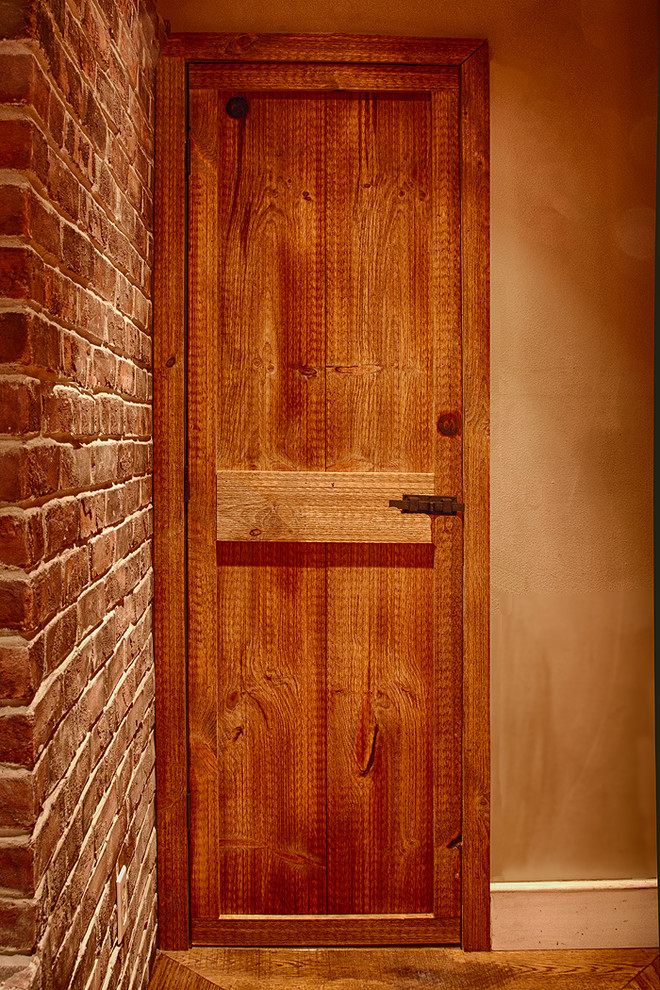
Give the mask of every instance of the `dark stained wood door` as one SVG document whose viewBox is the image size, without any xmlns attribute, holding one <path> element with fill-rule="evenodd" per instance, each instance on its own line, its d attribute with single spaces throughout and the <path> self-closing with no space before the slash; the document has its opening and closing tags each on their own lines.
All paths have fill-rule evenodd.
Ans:
<svg viewBox="0 0 660 990">
<path fill-rule="evenodd" d="M 462 516 L 406 515 L 388 504 L 407 492 L 462 496 L 460 245 L 457 72 L 451 69 L 332 66 L 259 67 L 204 64 L 190 67 L 189 123 L 188 564 L 191 915 L 193 942 L 227 944 L 448 943 L 460 941 L 461 840 Z"/>
</svg>

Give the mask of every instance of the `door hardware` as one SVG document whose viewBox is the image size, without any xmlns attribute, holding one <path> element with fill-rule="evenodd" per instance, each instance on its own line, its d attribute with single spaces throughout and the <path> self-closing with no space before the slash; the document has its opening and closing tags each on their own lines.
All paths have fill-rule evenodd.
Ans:
<svg viewBox="0 0 660 990">
<path fill-rule="evenodd" d="M 465 507 L 463 503 L 458 503 L 456 496 L 445 496 L 410 494 L 405 494 L 401 500 L 390 500 L 389 505 L 401 509 L 401 513 L 425 513 L 431 515 L 455 515 L 459 512 L 463 512 Z"/>
<path fill-rule="evenodd" d="M 249 105 L 247 100 L 243 97 L 231 97 L 226 104 L 226 112 L 232 119 L 242 119 L 246 117 L 249 111 Z"/>
</svg>

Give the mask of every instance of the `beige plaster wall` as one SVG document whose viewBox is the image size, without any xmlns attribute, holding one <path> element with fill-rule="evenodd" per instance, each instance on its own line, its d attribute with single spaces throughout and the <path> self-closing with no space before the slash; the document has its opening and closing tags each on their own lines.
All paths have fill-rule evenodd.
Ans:
<svg viewBox="0 0 660 990">
<path fill-rule="evenodd" d="M 334 32 L 489 38 L 491 52 L 492 204 L 492 730 L 493 748 L 492 879 L 525 880 L 648 877 L 656 874 L 653 719 L 651 453 L 655 170 L 658 4 L 652 0 L 360 0 L 188 0 L 159 0 L 159 10 L 175 31 Z"/>
</svg>

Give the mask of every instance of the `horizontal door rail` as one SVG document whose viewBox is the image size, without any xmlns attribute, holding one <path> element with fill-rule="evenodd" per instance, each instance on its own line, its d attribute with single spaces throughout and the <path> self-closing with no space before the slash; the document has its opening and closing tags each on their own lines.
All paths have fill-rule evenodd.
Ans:
<svg viewBox="0 0 660 990">
<path fill-rule="evenodd" d="M 389 505 L 390 500 L 410 491 L 433 491 L 434 475 L 429 473 L 219 471 L 217 475 L 217 540 L 315 542 L 416 543 L 433 543 L 430 515 L 402 513 Z"/>
<path fill-rule="evenodd" d="M 431 91 L 443 89 L 459 89 L 459 70 L 452 66 L 416 67 L 384 66 L 360 66 L 336 64 L 299 66 L 295 64 L 231 65 L 198 63 L 190 65 L 189 74 L 191 87 L 221 89 L 239 88 L 243 90 L 308 90 L 375 91 Z"/>
</svg>

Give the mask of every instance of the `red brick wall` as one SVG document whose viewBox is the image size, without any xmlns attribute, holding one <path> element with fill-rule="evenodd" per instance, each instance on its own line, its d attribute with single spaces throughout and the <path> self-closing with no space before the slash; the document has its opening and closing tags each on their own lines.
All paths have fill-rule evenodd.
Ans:
<svg viewBox="0 0 660 990">
<path fill-rule="evenodd" d="M 151 321 L 154 70 L 161 32 L 152 0 L 2 0 L 0 10 L 0 258 L 0 714 L 0 985 L 52 988 L 144 987 L 155 942 L 155 867 L 151 511 Z M 115 875 L 124 862 L 128 867 L 129 923 L 123 941 L 118 944 Z"/>
</svg>

